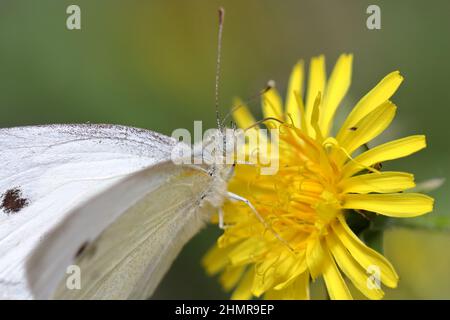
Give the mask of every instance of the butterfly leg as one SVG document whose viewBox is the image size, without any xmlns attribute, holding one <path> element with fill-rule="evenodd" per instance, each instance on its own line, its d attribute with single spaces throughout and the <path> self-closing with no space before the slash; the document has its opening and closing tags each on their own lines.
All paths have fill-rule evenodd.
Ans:
<svg viewBox="0 0 450 320">
<path fill-rule="evenodd" d="M 228 191 L 228 196 L 230 200 L 240 201 L 246 204 L 251 210 L 255 215 L 259 221 L 263 224 L 265 228 L 271 231 L 277 239 L 287 246 L 291 251 L 295 251 L 294 250 L 287 241 L 280 236 L 266 221 L 259 213 L 253 205 L 249 200 L 236 194 L 229 192 Z"/>
<path fill-rule="evenodd" d="M 224 230 L 234 225 L 235 224 L 225 224 L 224 217 L 224 212 L 222 208 L 220 207 L 218 210 L 218 216 L 219 220 L 218 225 L 220 229 Z"/>
<path fill-rule="evenodd" d="M 223 230 L 227 228 L 227 227 L 224 223 L 224 212 L 222 208 L 220 207 L 218 210 L 219 226 L 219 228 Z"/>
</svg>

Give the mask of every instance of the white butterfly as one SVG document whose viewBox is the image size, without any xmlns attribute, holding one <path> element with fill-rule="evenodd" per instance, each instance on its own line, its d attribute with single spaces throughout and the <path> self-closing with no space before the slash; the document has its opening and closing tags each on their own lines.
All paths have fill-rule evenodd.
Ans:
<svg viewBox="0 0 450 320">
<path fill-rule="evenodd" d="M 185 243 L 200 230 L 213 212 L 219 209 L 219 225 L 224 226 L 220 208 L 225 198 L 246 202 L 255 213 L 254 207 L 246 200 L 226 191 L 227 181 L 232 176 L 234 165 L 223 161 L 234 147 L 235 133 L 230 136 L 222 128 L 199 148 L 194 148 L 194 156 L 205 159 L 202 165 L 174 164 L 172 154 L 177 143 L 175 139 L 151 131 L 115 125 L 56 125 L 7 128 L 0 131 L 0 299 L 60 298 L 65 299 L 117 299 L 150 297 L 163 276 Z M 79 272 L 79 286 L 69 287 L 68 267 L 75 266 Z M 219 16 L 218 72 L 220 67 L 220 52 L 223 12 L 221 8 Z M 218 73 L 216 80 L 216 109 L 218 93 Z"/>
<path fill-rule="evenodd" d="M 0 130 L 1 163 L 0 180 L 0 298 L 117 298 L 146 298 L 150 296 L 184 244 L 199 230 L 228 195 L 225 182 L 231 175 L 233 166 L 214 162 L 210 165 L 175 165 L 171 159 L 171 153 L 176 143 L 174 139 L 151 131 L 121 126 L 84 124 L 19 127 Z M 81 289 L 68 290 L 65 277 L 67 265 L 77 265 L 81 271 Z M 217 142 L 222 139 L 220 131 Z M 237 200 L 244 200 L 231 194 Z"/>
</svg>

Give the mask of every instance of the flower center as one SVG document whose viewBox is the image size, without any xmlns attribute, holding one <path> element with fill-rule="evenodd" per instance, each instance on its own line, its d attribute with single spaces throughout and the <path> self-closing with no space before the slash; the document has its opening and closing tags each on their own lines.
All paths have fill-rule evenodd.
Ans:
<svg viewBox="0 0 450 320">
<path fill-rule="evenodd" d="M 271 226 L 275 232 L 290 243 L 294 243 L 293 248 L 300 246 L 311 236 L 316 236 L 325 233 L 330 222 L 334 220 L 340 211 L 339 194 L 336 186 L 339 176 L 338 171 L 330 160 L 326 149 L 319 143 L 306 136 L 299 129 L 288 127 L 280 128 L 279 147 L 279 170 L 274 176 L 259 176 L 254 180 L 250 180 L 251 193 L 258 211 Z M 253 184 L 256 189 L 251 189 Z M 261 191 L 262 186 L 266 189 Z"/>
</svg>

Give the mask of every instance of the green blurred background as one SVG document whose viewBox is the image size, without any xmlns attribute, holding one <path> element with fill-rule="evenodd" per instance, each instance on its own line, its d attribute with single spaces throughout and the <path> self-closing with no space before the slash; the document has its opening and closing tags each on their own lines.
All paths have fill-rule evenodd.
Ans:
<svg viewBox="0 0 450 320">
<path fill-rule="evenodd" d="M 450 151 L 448 118 L 450 114 L 450 43 L 448 39 L 450 1 L 335 1 L 276 1 L 250 0 L 130 1 L 0 0 L 0 127 L 37 124 L 98 122 L 122 124 L 146 128 L 170 135 L 173 129 L 181 127 L 191 129 L 195 120 L 204 120 L 204 127 L 214 127 L 214 79 L 216 54 L 217 8 L 222 4 L 227 11 L 223 47 L 223 67 L 221 86 L 221 101 L 223 113 L 229 107 L 233 96 L 249 97 L 255 95 L 272 78 L 284 92 L 291 67 L 299 59 L 325 53 L 329 72 L 340 52 L 350 52 L 355 54 L 352 86 L 340 113 L 341 118 L 351 105 L 389 72 L 399 68 L 406 79 L 393 100 L 399 107 L 395 123 L 379 141 L 416 133 L 426 133 L 429 147 L 421 153 L 387 166 L 415 173 L 418 182 L 429 178 L 449 176 Z M 386 254 L 393 263 L 401 277 L 399 289 L 387 291 L 387 298 L 450 298 L 450 237 L 448 233 L 402 229 L 388 232 L 385 239 Z M 200 258 L 220 233 L 217 227 L 210 226 L 188 244 L 160 286 L 155 298 L 227 298 L 215 280 L 207 277 L 200 266 Z M 449 183 L 432 193 L 437 201 L 433 215 L 449 215 Z M 66 30 L 66 7 L 74 3 L 81 7 L 82 31 Z M 366 9 L 371 3 L 381 6 L 382 30 L 367 30 L 366 25 Z M 260 115 L 259 106 L 257 102 L 251 104 L 254 112 Z"/>
</svg>

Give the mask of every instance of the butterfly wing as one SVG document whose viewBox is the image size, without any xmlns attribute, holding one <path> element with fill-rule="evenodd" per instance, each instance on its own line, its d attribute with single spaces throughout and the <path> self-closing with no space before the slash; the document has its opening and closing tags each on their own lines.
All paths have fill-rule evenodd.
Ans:
<svg viewBox="0 0 450 320">
<path fill-rule="evenodd" d="M 81 125 L 56 125 L 21 127 L 0 129 L 0 221 L 0 298 L 30 298 L 30 293 L 24 281 L 24 260 L 31 250 L 47 232 L 62 221 L 69 212 L 87 198 L 91 197 L 112 185 L 125 176 L 141 169 L 170 158 L 170 153 L 176 141 L 168 137 L 146 130 L 114 125 L 104 125 L 85 124 Z"/>
<path fill-rule="evenodd" d="M 57 287 L 55 298 L 70 299 L 109 299 L 148 298 L 152 293 L 182 247 L 201 227 L 213 208 L 204 200 L 212 189 L 213 178 L 199 169 L 167 162 L 153 166 L 130 176 L 117 183 L 71 212 L 63 222 L 51 232 L 33 253 L 27 264 L 27 275 L 31 290 L 36 298 L 50 298 Z M 80 288 L 78 289 L 65 285 L 73 275 L 66 274 L 67 266 L 73 264 L 79 268 Z M 80 254 L 80 248 L 84 249 Z"/>
</svg>

